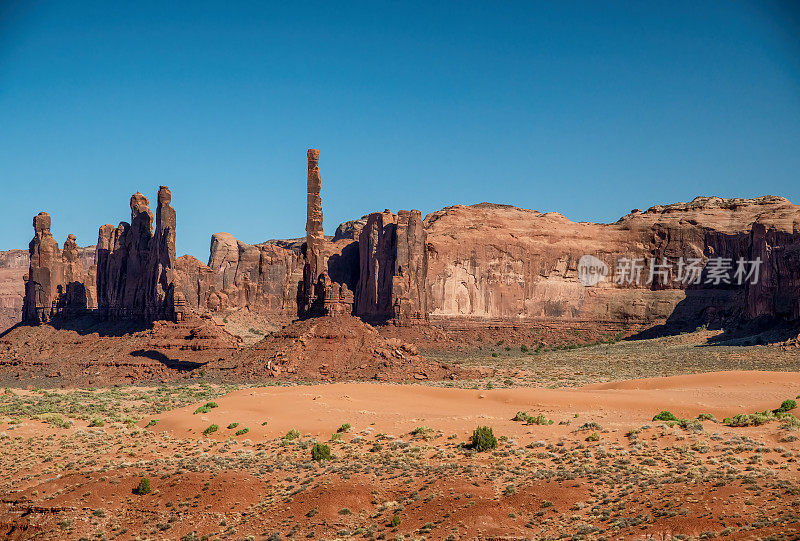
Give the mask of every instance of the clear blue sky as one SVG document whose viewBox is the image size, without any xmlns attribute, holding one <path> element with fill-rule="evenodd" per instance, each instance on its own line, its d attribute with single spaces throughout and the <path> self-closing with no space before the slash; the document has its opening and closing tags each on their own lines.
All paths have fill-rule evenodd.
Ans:
<svg viewBox="0 0 800 541">
<path fill-rule="evenodd" d="M 224 230 L 249 243 L 304 235 L 306 148 L 320 148 L 326 233 L 332 233 L 338 223 L 376 210 L 417 208 L 427 213 L 452 204 L 490 201 L 561 213 L 574 220 L 613 221 L 630 210 L 707 195 L 746 197 L 775 193 L 800 204 L 800 10 L 797 2 L 336 2 L 70 1 L 0 0 L 0 249 L 24 248 L 32 236 L 31 217 L 42 209 L 53 215 L 53 232 L 60 244 L 71 231 L 82 245 L 95 244 L 99 225 L 129 220 L 128 198 L 138 190 L 154 201 L 159 184 L 170 186 L 178 216 L 178 251 L 207 260 L 210 234 Z"/>
</svg>

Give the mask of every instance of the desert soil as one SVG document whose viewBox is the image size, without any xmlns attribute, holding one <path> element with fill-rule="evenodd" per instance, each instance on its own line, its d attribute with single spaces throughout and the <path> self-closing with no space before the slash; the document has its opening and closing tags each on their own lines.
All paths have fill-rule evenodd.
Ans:
<svg viewBox="0 0 800 541">
<path fill-rule="evenodd" d="M 386 539 L 563 538 L 586 539 L 694 539 L 720 536 L 732 539 L 797 539 L 800 535 L 800 449 L 796 429 L 776 420 L 757 426 L 732 427 L 720 421 L 733 415 L 773 409 L 800 393 L 800 374 L 791 372 L 739 371 L 617 381 L 554 389 L 530 387 L 482 388 L 364 383 L 222 387 L 205 383 L 143 388 L 64 390 L 8 390 L 0 403 L 0 534 L 11 539 L 132 539 L 365 538 Z M 479 453 L 465 444 L 478 425 L 491 427 L 499 439 L 497 448 Z M 714 417 L 685 425 L 651 420 L 663 409 L 688 420 L 705 413 Z M 332 460 L 315 462 L 310 455 L 313 442 L 327 442 Z M 512 420 L 520 410 L 554 423 L 538 425 Z M 132 492 L 144 476 L 150 480 L 152 492 L 141 496 Z M 196 411 L 211 400 L 217 407 Z M 211 424 L 218 430 L 204 434 Z"/>
</svg>

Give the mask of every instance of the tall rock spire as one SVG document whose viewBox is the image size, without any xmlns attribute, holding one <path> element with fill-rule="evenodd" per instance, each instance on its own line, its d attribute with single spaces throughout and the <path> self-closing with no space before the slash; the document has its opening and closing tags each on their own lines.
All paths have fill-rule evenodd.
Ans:
<svg viewBox="0 0 800 541">
<path fill-rule="evenodd" d="M 305 258 L 303 273 L 303 280 L 300 290 L 298 306 L 300 316 L 311 315 L 314 310 L 313 306 L 321 292 L 316 291 L 320 275 L 325 270 L 324 253 L 323 215 L 320 196 L 321 186 L 321 177 L 318 164 L 319 160 L 319 150 L 310 148 L 307 152 L 308 165 L 307 188 L 307 212 Z"/>
<path fill-rule="evenodd" d="M 148 303 L 146 313 L 147 319 L 174 319 L 174 272 L 176 256 L 175 249 L 176 225 L 176 211 L 171 205 L 171 192 L 167 186 L 160 186 L 157 197 L 156 228 L 151 244 L 146 278 L 148 282 Z"/>
<path fill-rule="evenodd" d="M 309 149 L 307 153 L 308 162 L 306 242 L 303 249 L 304 260 L 303 279 L 298 288 L 298 316 L 305 317 L 328 315 L 351 314 L 353 310 L 353 292 L 343 283 L 333 281 L 328 271 L 328 257 L 331 253 L 331 247 L 323 233 L 323 216 L 320 193 L 321 189 L 321 178 L 318 165 L 319 159 L 319 150 Z"/>
<path fill-rule="evenodd" d="M 25 293 L 23 304 L 23 322 L 36 324 L 49 321 L 55 309 L 60 295 L 63 291 L 63 268 L 61 255 L 58 244 L 51 234 L 51 216 L 45 212 L 41 212 L 33 218 L 34 236 L 29 245 L 30 263 L 29 272 L 26 278 Z"/>
<path fill-rule="evenodd" d="M 306 226 L 307 260 L 310 270 L 310 277 L 315 283 L 324 268 L 323 253 L 324 238 L 323 229 L 323 214 L 320 194 L 321 188 L 321 177 L 319 167 L 319 149 L 309 149 L 307 153 L 308 159 L 307 198 L 307 222 Z"/>
</svg>

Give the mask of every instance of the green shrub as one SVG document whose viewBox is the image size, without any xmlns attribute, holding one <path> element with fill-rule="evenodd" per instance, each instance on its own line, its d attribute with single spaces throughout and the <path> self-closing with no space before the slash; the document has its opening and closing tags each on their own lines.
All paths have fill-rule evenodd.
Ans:
<svg viewBox="0 0 800 541">
<path fill-rule="evenodd" d="M 97 417 L 93 418 L 92 418 L 89 424 L 90 427 L 100 427 L 104 426 L 104 422 L 101 418 Z"/>
<path fill-rule="evenodd" d="M 782 428 L 795 428 L 800 426 L 800 421 L 788 411 L 797 407 L 795 400 L 784 400 L 780 407 L 774 410 L 767 410 L 750 414 L 738 414 L 734 416 L 723 419 L 723 423 L 733 427 L 756 426 L 761 425 L 773 421 L 783 421 Z"/>
<path fill-rule="evenodd" d="M 522 422 L 526 421 L 529 416 L 529 414 L 525 411 L 518 411 L 515 416 L 512 420 L 515 421 L 522 421 Z"/>
<path fill-rule="evenodd" d="M 529 347 L 523 344 L 520 347 L 521 352 L 526 353 L 529 351 Z"/>
<path fill-rule="evenodd" d="M 490 427 L 482 426 L 478 426 L 474 431 L 471 437 L 471 447 L 478 452 L 483 452 L 497 447 L 497 438 L 494 436 L 493 431 Z"/>
<path fill-rule="evenodd" d="M 433 429 L 427 426 L 423 425 L 417 427 L 409 433 L 413 436 L 421 437 L 426 440 L 432 439 Z"/>
<path fill-rule="evenodd" d="M 201 413 L 206 413 L 210 412 L 211 409 L 219 407 L 217 406 L 219 405 L 215 402 L 211 401 L 212 402 L 208 402 L 202 406 L 198 407 L 195 411 L 194 414 Z"/>
<path fill-rule="evenodd" d="M 580 426 L 578 430 L 591 430 L 602 431 L 603 427 L 598 423 L 593 421 L 585 423 L 584 424 Z"/>
<path fill-rule="evenodd" d="M 139 485 L 133 489 L 133 493 L 139 495 L 143 495 L 151 493 L 151 486 L 149 478 L 143 477 L 140 481 Z"/>
<path fill-rule="evenodd" d="M 218 426 L 217 424 L 211 424 L 205 429 L 204 429 L 203 433 L 204 435 L 208 435 L 212 433 L 217 431 L 219 427 Z"/>
<path fill-rule="evenodd" d="M 781 422 L 781 428 L 788 429 L 795 429 L 800 428 L 800 421 L 797 417 L 792 414 L 787 412 L 780 416 Z"/>
<path fill-rule="evenodd" d="M 797 404 L 795 400 L 788 399 L 783 401 L 780 407 L 776 410 L 773 411 L 776 413 L 787 412 L 797 407 Z"/>
<path fill-rule="evenodd" d="M 697 420 L 702 421 L 707 421 L 705 420 L 712 421 L 716 421 L 716 417 L 712 414 L 706 413 L 702 413 L 698 415 Z"/>
<path fill-rule="evenodd" d="M 344 423 L 337 429 L 337 433 L 343 433 L 348 431 L 351 427 L 350 423 Z"/>
<path fill-rule="evenodd" d="M 586 441 L 594 442 L 600 440 L 600 437 L 598 433 L 596 432 L 591 433 L 586 439 Z"/>
<path fill-rule="evenodd" d="M 228 429 L 232 429 L 236 428 L 239 424 L 238 422 L 233 422 L 235 423 L 230 423 L 227 427 Z"/>
<path fill-rule="evenodd" d="M 549 420 L 542 414 L 535 416 L 530 415 L 524 411 L 518 411 L 516 415 L 513 419 L 515 421 L 522 421 L 530 425 L 536 424 L 537 425 L 549 425 L 553 424 L 553 420 Z"/>
<path fill-rule="evenodd" d="M 527 421 L 527 424 L 550 425 L 554 423 L 553 419 L 548 419 L 542 414 L 538 414 L 540 415 L 530 417 Z"/>
<path fill-rule="evenodd" d="M 653 417 L 653 421 L 670 421 L 677 422 L 681 420 L 675 416 L 671 412 L 664 410 L 658 414 Z"/>
<path fill-rule="evenodd" d="M 285 440 L 290 441 L 296 439 L 300 437 L 300 433 L 299 431 L 295 429 L 291 429 L 284 437 Z"/>
<path fill-rule="evenodd" d="M 320 443 L 315 443 L 311 450 L 311 456 L 314 461 L 330 460 L 331 457 L 330 448 L 328 445 Z"/>
<path fill-rule="evenodd" d="M 689 420 L 682 419 L 678 421 L 680 427 L 688 431 L 695 432 L 703 432 L 704 428 L 701 421 L 699 419 L 695 419 Z"/>
<path fill-rule="evenodd" d="M 758 426 L 775 419 L 774 415 L 763 412 L 752 414 L 738 414 L 731 418 L 725 418 L 723 421 L 724 423 L 735 427 Z"/>
<path fill-rule="evenodd" d="M 238 436 L 245 434 L 249 432 L 249 428 L 247 427 L 243 427 L 245 428 L 240 429 L 237 431 L 236 431 L 235 435 Z"/>
<path fill-rule="evenodd" d="M 392 518 L 390 524 L 391 527 L 396 527 L 400 525 L 401 521 L 400 517 L 399 516 L 395 514 Z"/>
<path fill-rule="evenodd" d="M 148 428 L 156 425 L 159 421 L 156 419 L 151 419 L 146 426 L 146 428 Z"/>
<path fill-rule="evenodd" d="M 45 413 L 38 416 L 40 420 L 41 420 L 51 425 L 61 428 L 68 428 L 71 426 L 71 422 L 62 418 L 60 415 L 53 413 Z"/>
</svg>

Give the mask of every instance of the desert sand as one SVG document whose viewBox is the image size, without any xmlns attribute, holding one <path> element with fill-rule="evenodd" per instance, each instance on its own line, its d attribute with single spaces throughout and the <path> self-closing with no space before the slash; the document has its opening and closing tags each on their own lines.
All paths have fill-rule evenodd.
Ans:
<svg viewBox="0 0 800 541">
<path fill-rule="evenodd" d="M 10 539 L 102 538 L 131 539 L 238 539 L 261 538 L 474 539 L 505 538 L 554 539 L 564 535 L 577 539 L 693 539 L 723 536 L 733 539 L 795 539 L 800 537 L 798 443 L 795 432 L 775 421 L 757 426 L 733 427 L 719 421 L 726 416 L 775 408 L 800 393 L 800 373 L 739 371 L 609 382 L 573 388 L 532 388 L 474 389 L 377 383 L 344 383 L 240 388 L 212 399 L 217 407 L 196 411 L 208 402 L 203 384 L 182 390 L 198 398 L 192 403 L 144 417 L 139 423 L 116 422 L 100 427 L 78 419 L 67 428 L 32 419 L 0 423 L 0 532 Z M 134 412 L 165 389 L 128 388 L 124 391 L 59 391 L 48 394 L 50 400 L 65 400 L 71 395 L 106 397 L 119 392 L 121 408 Z M 476 452 L 466 444 L 477 425 L 490 426 L 499 440 L 495 450 Z M 652 421 L 662 409 L 691 420 L 704 413 L 714 416 L 688 425 Z M 310 452 L 313 442 L 326 442 L 331 448 L 331 461 L 313 461 Z M 513 420 L 519 410 L 542 416 L 553 424 L 528 424 Z M 143 495 L 133 493 L 143 476 L 149 479 L 153 491 Z M 21 400 L 44 392 L 16 390 L 13 398 Z M 218 430 L 203 434 L 212 423 Z"/>
<path fill-rule="evenodd" d="M 254 441 L 263 441 L 282 436 L 293 428 L 318 439 L 327 437 L 343 423 L 348 422 L 356 429 L 371 427 L 377 432 L 401 435 L 423 425 L 464 438 L 479 424 L 493 426 L 498 433 L 520 438 L 520 443 L 527 444 L 530 438 L 563 436 L 575 428 L 570 425 L 556 426 L 531 426 L 512 421 L 517 412 L 542 413 L 555 420 L 591 419 L 610 429 L 625 431 L 651 421 L 656 413 L 667 409 L 680 418 L 693 418 L 702 413 L 709 413 L 720 419 L 746 411 L 773 409 L 785 399 L 800 394 L 800 373 L 741 371 L 642 379 L 598 384 L 572 389 L 513 388 L 509 389 L 477 390 L 411 385 L 390 385 L 366 383 L 341 383 L 284 387 L 258 387 L 239 390 L 217 399 L 218 407 L 205 414 L 192 415 L 197 405 L 176 409 L 161 416 L 157 429 L 169 431 L 173 437 L 183 437 L 190 433 L 199 434 L 212 422 L 223 426 L 237 420 L 242 426 L 259 427 L 247 436 Z M 210 435 L 213 439 L 226 439 L 224 432 Z"/>
</svg>

